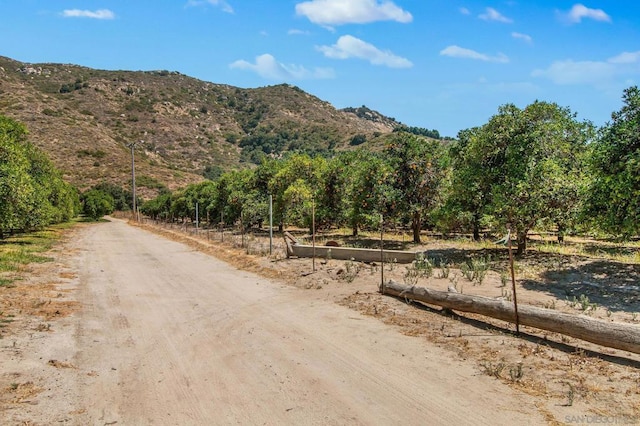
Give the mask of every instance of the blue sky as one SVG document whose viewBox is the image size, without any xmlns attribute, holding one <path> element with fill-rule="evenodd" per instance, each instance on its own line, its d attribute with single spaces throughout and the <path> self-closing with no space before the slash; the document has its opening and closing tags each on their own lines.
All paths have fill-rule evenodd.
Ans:
<svg viewBox="0 0 640 426">
<path fill-rule="evenodd" d="M 513 103 L 521 108 L 536 100 L 554 102 L 601 126 L 621 107 L 622 91 L 640 81 L 640 1 L 549 1 L 306 0 L 5 0 L 0 3 L 0 54 L 20 61 L 68 63 L 109 70 L 173 70 L 209 82 L 252 88 L 286 82 L 297 86 L 339 108 L 365 105 L 409 125 L 439 130 L 442 135 L 455 137 L 460 130 L 486 123 L 502 104 Z"/>
</svg>

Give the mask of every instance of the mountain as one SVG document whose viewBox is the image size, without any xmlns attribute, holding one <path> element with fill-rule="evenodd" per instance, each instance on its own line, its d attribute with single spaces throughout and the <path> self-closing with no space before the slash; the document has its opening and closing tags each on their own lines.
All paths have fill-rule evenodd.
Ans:
<svg viewBox="0 0 640 426">
<path fill-rule="evenodd" d="M 265 155 L 277 157 L 289 151 L 324 153 L 351 148 L 364 143 L 375 145 L 375 140 L 392 132 L 399 123 L 365 107 L 338 110 L 328 103 L 293 86 L 285 84 L 251 89 L 246 89 L 202 81 L 173 71 L 105 71 L 67 64 L 29 64 L 0 56 L 0 113 L 23 122 L 29 130 L 31 141 L 48 154 L 67 180 L 82 190 L 101 182 L 113 183 L 123 187 L 130 185 L 131 155 L 129 144 L 135 141 L 136 183 L 151 194 L 162 186 L 174 189 L 203 179 L 203 174 L 250 166 Z"/>
</svg>

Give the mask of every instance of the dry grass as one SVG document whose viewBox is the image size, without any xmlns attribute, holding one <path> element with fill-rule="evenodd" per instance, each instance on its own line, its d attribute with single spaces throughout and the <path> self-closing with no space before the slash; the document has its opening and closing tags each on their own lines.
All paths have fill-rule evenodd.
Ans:
<svg viewBox="0 0 640 426">
<path fill-rule="evenodd" d="M 44 390 L 30 381 L 21 383 L 19 382 L 14 382 L 4 388 L 0 394 L 0 404 L 20 404 L 29 403 L 33 397 Z"/>
<path fill-rule="evenodd" d="M 0 280 L 3 284 L 0 288 L 0 339 L 27 325 L 24 319 L 34 317 L 40 320 L 30 325 L 35 331 L 50 331 L 51 327 L 48 321 L 69 315 L 77 309 L 77 302 L 67 300 L 67 291 L 60 288 L 60 284 L 76 275 L 67 271 L 58 271 L 60 280 L 53 281 L 43 280 L 39 277 L 50 277 L 51 269 L 56 270 L 58 265 L 52 266 L 51 262 L 60 242 L 70 237 L 75 230 L 69 224 L 50 228 L 43 231 L 15 236 L 2 241 L 0 245 L 0 257 L 4 268 L 0 275 Z M 7 252 L 15 254 L 7 256 Z"/>
</svg>

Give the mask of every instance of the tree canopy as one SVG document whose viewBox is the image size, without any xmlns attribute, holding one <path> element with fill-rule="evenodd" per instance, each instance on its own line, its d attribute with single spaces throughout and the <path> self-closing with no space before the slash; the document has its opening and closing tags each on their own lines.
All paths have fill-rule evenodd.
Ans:
<svg viewBox="0 0 640 426">
<path fill-rule="evenodd" d="M 401 133 L 395 140 L 388 144 L 384 152 L 392 170 L 392 179 L 393 197 L 391 210 L 394 216 L 399 217 L 403 223 L 410 221 L 413 234 L 413 242 L 421 243 L 420 232 L 424 215 L 429 212 L 437 205 L 446 168 L 445 154 L 442 144 L 438 141 L 425 139 Z"/>
<path fill-rule="evenodd" d="M 394 131 L 383 151 L 373 152 L 360 147 L 328 157 L 305 154 L 289 154 L 280 159 L 263 157 L 258 167 L 223 174 L 205 186 L 192 186 L 146 203 L 142 211 L 155 217 L 194 217 L 194 198 L 209 214 L 231 223 L 242 217 L 245 225 L 267 223 L 269 195 L 273 197 L 275 223 L 284 226 L 309 227 L 311 204 L 315 205 L 317 227 L 349 227 L 355 236 L 360 229 L 378 229 L 382 214 L 387 226 L 400 224 L 412 230 L 414 243 L 420 242 L 422 229 L 435 229 L 445 232 L 470 232 L 478 240 L 482 231 L 502 235 L 508 227 L 517 238 L 519 253 L 525 252 L 528 233 L 534 229 L 555 231 L 561 241 L 565 233 L 589 227 L 626 236 L 637 235 L 640 229 L 640 93 L 635 86 L 624 91 L 624 107 L 612 115 L 614 121 L 597 132 L 591 122 L 578 120 L 575 113 L 554 103 L 537 101 L 523 108 L 510 104 L 503 105 L 484 125 L 461 131 L 456 141 L 436 140 L 404 131 Z"/>
<path fill-rule="evenodd" d="M 527 234 L 542 220 L 548 219 L 560 226 L 565 226 L 570 220 L 569 215 L 575 211 L 573 204 L 579 200 L 577 196 L 584 179 L 583 156 L 592 134 L 592 125 L 587 122 L 579 122 L 571 111 L 556 104 L 536 101 L 521 110 L 512 104 L 505 105 L 482 127 L 462 134 L 456 163 L 462 167 L 452 171 L 456 185 L 453 189 L 458 199 L 467 199 L 460 206 L 471 210 L 472 214 L 482 213 L 492 215 L 502 227 L 510 227 L 517 236 L 519 254 L 525 250 Z"/>
<path fill-rule="evenodd" d="M 28 141 L 28 132 L 24 125 L 12 119 L 0 115 L 0 239 L 8 232 L 19 231 L 26 231 L 69 220 L 77 215 L 79 208 L 78 192 L 62 179 L 61 173 L 55 168 L 47 156 Z"/>
<path fill-rule="evenodd" d="M 593 178 L 589 191 L 587 206 L 587 216 L 595 219 L 603 229 L 616 235 L 627 236 L 637 235 L 640 230 L 640 90 L 635 86 L 625 90 L 623 96 L 623 107 L 612 115 L 612 121 L 601 130 L 600 136 L 594 145 L 591 160 L 591 170 Z"/>
</svg>

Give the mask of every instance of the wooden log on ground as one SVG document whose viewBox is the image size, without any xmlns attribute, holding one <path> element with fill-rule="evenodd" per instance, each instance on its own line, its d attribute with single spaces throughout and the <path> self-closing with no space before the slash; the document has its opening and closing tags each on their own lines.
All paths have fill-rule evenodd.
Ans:
<svg viewBox="0 0 640 426">
<path fill-rule="evenodd" d="M 607 347 L 628 351 L 633 353 L 640 354 L 640 326 L 629 324 L 603 321 L 582 315 L 575 315 L 527 305 L 518 305 L 519 320 L 520 324 L 569 336 Z M 514 323 L 515 315 L 513 303 L 508 301 L 433 290 L 422 287 L 406 286 L 391 280 L 384 285 L 382 290 L 383 294 L 387 294 L 459 311 L 474 313 Z"/>
</svg>

